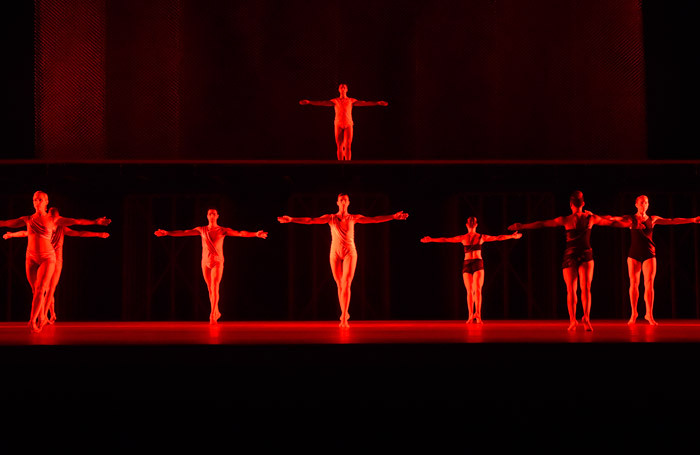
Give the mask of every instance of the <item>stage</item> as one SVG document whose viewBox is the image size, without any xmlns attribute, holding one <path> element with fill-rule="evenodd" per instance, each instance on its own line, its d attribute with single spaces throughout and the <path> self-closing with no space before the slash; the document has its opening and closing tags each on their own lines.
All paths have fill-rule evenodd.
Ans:
<svg viewBox="0 0 700 455">
<path fill-rule="evenodd" d="M 324 430 L 326 439 L 333 439 L 341 425 L 354 441 L 373 435 L 379 439 L 416 430 L 415 441 L 438 430 L 458 439 L 466 424 L 487 434 L 494 431 L 579 433 L 572 425 L 588 425 L 600 436 L 610 429 L 619 438 L 619 429 L 652 421 L 658 430 L 681 429 L 696 420 L 684 417 L 700 400 L 700 376 L 695 363 L 700 345 L 700 320 L 660 320 L 655 328 L 641 321 L 631 327 L 621 320 L 593 320 L 594 332 L 584 332 L 582 325 L 570 333 L 564 320 L 515 321 L 509 320 L 485 321 L 484 325 L 467 325 L 462 321 L 351 321 L 350 329 L 340 329 L 335 322 L 222 322 L 216 325 L 200 322 L 58 322 L 35 335 L 21 322 L 0 323 L 0 353 L 4 373 L 0 382 L 6 408 L 27 411 L 27 402 L 54 416 L 54 425 L 74 425 L 60 420 L 60 409 L 76 409 L 83 424 L 114 436 L 114 430 L 103 427 L 102 422 L 116 420 L 132 429 L 118 433 L 118 440 L 130 442 L 150 433 L 152 425 L 178 429 L 185 435 L 201 437 L 213 424 L 220 431 L 236 431 L 238 436 L 268 428 L 292 432 Z M 506 438 L 489 444 L 517 444 Z"/>
</svg>

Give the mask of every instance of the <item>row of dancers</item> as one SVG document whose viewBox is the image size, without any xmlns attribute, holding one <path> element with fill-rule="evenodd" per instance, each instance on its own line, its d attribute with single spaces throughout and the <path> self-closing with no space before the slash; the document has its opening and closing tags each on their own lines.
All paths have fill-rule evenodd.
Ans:
<svg viewBox="0 0 700 455">
<path fill-rule="evenodd" d="M 566 231 L 566 247 L 562 264 L 562 270 L 567 292 L 567 307 L 569 315 L 569 331 L 577 327 L 577 293 L 580 288 L 583 315 L 581 322 L 587 331 L 593 330 L 590 319 L 591 303 L 591 283 L 593 278 L 594 262 L 590 239 L 591 229 L 594 225 L 630 228 L 631 242 L 627 260 L 630 282 L 631 316 L 627 324 L 634 324 L 638 317 L 637 305 L 639 298 L 640 275 L 644 278 L 645 318 L 650 325 L 658 325 L 653 316 L 654 282 L 657 267 L 654 243 L 652 237 L 654 225 L 674 225 L 700 223 L 700 216 L 692 218 L 666 218 L 648 215 L 649 199 L 644 194 L 636 198 L 635 205 L 637 210 L 634 215 L 614 216 L 600 216 L 584 209 L 585 203 L 581 191 L 575 191 L 570 197 L 571 214 L 548 220 L 512 224 L 507 228 L 514 233 L 492 236 L 477 232 L 478 220 L 474 217 L 467 218 L 467 233 L 452 237 L 422 237 L 422 243 L 462 243 L 464 251 L 463 279 L 467 295 L 468 323 L 481 324 L 482 290 L 484 279 L 484 266 L 481 250 L 485 243 L 522 238 L 521 230 L 555 227 L 564 227 Z M 3 238 L 28 237 L 25 266 L 27 278 L 32 289 L 32 302 L 29 326 L 32 331 L 39 332 L 47 324 L 51 324 L 56 321 L 55 299 L 54 295 L 62 270 L 62 249 L 64 236 L 96 237 L 107 238 L 106 232 L 80 231 L 68 228 L 75 225 L 109 225 L 111 220 L 105 217 L 92 220 L 62 217 L 56 208 L 48 209 L 48 195 L 40 190 L 33 194 L 34 214 L 0 222 L 0 227 L 15 228 L 26 227 L 26 231 L 8 232 Z M 337 198 L 338 212 L 315 217 L 293 217 L 286 215 L 277 218 L 280 223 L 317 224 L 329 224 L 332 239 L 329 258 L 331 271 L 337 287 L 340 310 L 340 327 L 349 327 L 351 287 L 357 263 L 357 252 L 354 239 L 354 224 L 381 223 L 396 220 L 407 220 L 408 214 L 402 211 L 390 215 L 370 216 L 349 213 L 350 197 L 342 192 Z M 266 239 L 269 234 L 263 230 L 253 231 L 236 230 L 218 225 L 219 213 L 213 208 L 207 211 L 208 225 L 185 230 L 155 230 L 155 236 L 200 236 L 202 244 L 201 270 L 208 289 L 211 309 L 209 320 L 213 325 L 220 319 L 219 290 L 224 268 L 223 242 L 226 236 Z"/>
</svg>

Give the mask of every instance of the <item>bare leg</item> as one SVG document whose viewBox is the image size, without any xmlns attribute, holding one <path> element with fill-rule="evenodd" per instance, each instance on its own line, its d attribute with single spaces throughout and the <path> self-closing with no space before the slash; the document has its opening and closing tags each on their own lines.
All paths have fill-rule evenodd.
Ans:
<svg viewBox="0 0 700 455">
<path fill-rule="evenodd" d="M 36 332 L 40 331 L 46 323 L 44 309 L 46 302 L 46 294 L 49 288 L 51 279 L 55 266 L 55 261 L 44 261 L 39 266 L 36 272 L 36 278 L 32 287 L 33 291 L 32 307 L 31 311 L 30 322 L 31 329 Z"/>
<path fill-rule="evenodd" d="M 472 287 L 474 294 L 475 313 L 474 322 L 480 324 L 483 322 L 481 317 L 482 297 L 482 291 L 484 280 L 484 269 L 477 271 L 473 273 L 472 277 L 473 283 Z"/>
<path fill-rule="evenodd" d="M 631 316 L 627 324 L 630 325 L 635 324 L 638 316 L 637 308 L 639 296 L 639 290 L 640 276 L 642 265 L 640 262 L 632 258 L 628 257 L 627 260 L 630 285 L 629 292 L 631 308 Z"/>
<path fill-rule="evenodd" d="M 345 311 L 343 291 L 342 285 L 343 267 L 343 260 L 339 258 L 336 254 L 331 253 L 329 258 L 332 274 L 337 286 L 338 299 L 341 313 L 340 320 L 340 326 L 343 327 L 345 326 Z"/>
<path fill-rule="evenodd" d="M 345 160 L 351 160 L 351 146 L 353 138 L 354 131 L 353 130 L 353 126 L 348 126 L 350 127 L 345 128 L 344 134 L 344 138 Z"/>
<path fill-rule="evenodd" d="M 25 270 L 28 281 L 32 290 L 32 295 L 34 295 L 34 287 L 37 280 L 37 274 L 39 266 L 33 261 L 28 258 L 25 262 Z M 39 329 L 35 321 L 31 319 L 31 311 L 30 314 L 29 327 L 33 329 Z"/>
<path fill-rule="evenodd" d="M 578 278 L 578 273 L 575 267 L 571 267 L 563 269 L 563 276 L 566 284 L 567 292 L 567 306 L 570 322 L 568 330 L 574 330 L 577 324 L 576 317 L 577 296 Z"/>
<path fill-rule="evenodd" d="M 343 265 L 341 282 L 342 288 L 342 305 L 344 308 L 345 319 L 344 317 L 344 326 L 348 328 L 349 324 L 348 321 L 350 316 L 349 313 L 349 308 L 351 296 L 351 287 L 355 272 L 357 261 L 357 255 L 347 255 L 343 261 Z"/>
<path fill-rule="evenodd" d="M 591 298 L 591 286 L 594 268 L 594 261 L 592 260 L 583 263 L 578 267 L 579 279 L 579 283 L 581 291 L 581 298 L 583 313 L 582 321 L 584 324 L 586 331 L 592 331 L 593 329 L 590 322 Z"/>
<path fill-rule="evenodd" d="M 343 151 L 344 141 L 343 129 L 337 125 L 334 125 L 334 132 L 337 149 L 337 160 L 342 160 L 344 155 Z"/>
<path fill-rule="evenodd" d="M 55 300 L 54 294 L 60 278 L 62 270 L 63 261 L 59 259 L 56 264 L 51 280 L 48 292 L 47 291 L 46 304 L 45 315 L 44 317 L 48 319 L 48 323 L 52 324 L 56 321 Z M 49 319 L 48 313 L 51 312 L 51 316 Z"/>
<path fill-rule="evenodd" d="M 219 289 L 221 280 L 223 273 L 223 263 L 210 268 L 204 263 L 202 263 L 202 272 L 208 289 L 210 302 L 210 323 L 215 324 L 221 316 L 218 305 L 219 299 Z"/>
<path fill-rule="evenodd" d="M 652 325 L 659 325 L 654 319 L 653 316 L 654 292 L 654 282 L 657 265 L 656 257 L 646 260 L 642 265 L 642 269 L 644 276 L 644 287 L 645 285 L 644 297 L 646 309 L 645 319 Z"/>
<path fill-rule="evenodd" d="M 330 259 L 330 263 L 333 276 L 337 286 L 339 303 L 341 313 L 340 322 L 340 327 L 348 327 L 349 313 L 349 307 L 351 295 L 351 286 L 355 271 L 357 262 L 357 256 L 353 254 L 348 254 L 341 260 L 336 254 L 331 254 Z"/>
<path fill-rule="evenodd" d="M 466 291 L 467 297 L 468 314 L 468 318 L 466 322 L 468 324 L 472 322 L 474 318 L 474 295 L 472 289 L 473 284 L 472 283 L 472 274 L 463 273 L 463 279 Z"/>
</svg>

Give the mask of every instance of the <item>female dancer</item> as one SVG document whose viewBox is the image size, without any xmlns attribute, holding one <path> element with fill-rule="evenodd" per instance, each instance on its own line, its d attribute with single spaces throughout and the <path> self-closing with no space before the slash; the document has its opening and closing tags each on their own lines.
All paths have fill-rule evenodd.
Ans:
<svg viewBox="0 0 700 455">
<path fill-rule="evenodd" d="M 55 268 L 50 283 L 45 306 L 44 317 L 48 319 L 48 323 L 52 324 L 56 321 L 55 302 L 55 291 L 61 275 L 63 263 L 63 257 L 62 253 L 63 249 L 64 236 L 79 237 L 93 237 L 106 238 L 110 235 L 105 232 L 79 231 L 73 230 L 67 227 L 58 226 L 52 235 L 51 242 L 56 253 L 56 259 Z M 7 232 L 3 235 L 3 239 L 28 237 L 28 231 Z M 59 216 L 59 210 L 54 207 L 48 209 L 48 214 L 55 219 Z M 49 318 L 49 311 L 51 314 Z"/>
<path fill-rule="evenodd" d="M 167 231 L 159 229 L 154 232 L 157 237 L 168 236 L 178 237 L 191 236 L 200 236 L 202 241 L 202 260 L 201 265 L 203 276 L 208 288 L 211 309 L 210 314 L 210 323 L 215 324 L 221 316 L 218 304 L 220 283 L 223 275 L 224 263 L 223 243 L 226 236 L 257 238 L 267 238 L 268 233 L 261 230 L 256 232 L 238 231 L 218 225 L 219 213 L 214 209 L 209 209 L 207 213 L 208 225 L 186 230 Z"/>
<path fill-rule="evenodd" d="M 106 225 L 111 221 L 104 217 L 92 220 L 66 218 L 59 216 L 55 218 L 47 213 L 48 195 L 40 190 L 33 194 L 33 204 L 36 212 L 32 215 L 5 221 L 0 221 L 0 227 L 18 228 L 26 225 L 28 239 L 25 265 L 27 277 L 33 291 L 32 305 L 29 326 L 33 332 L 39 332 L 47 322 L 45 307 L 46 303 L 46 297 L 55 268 L 56 262 L 56 252 L 51 242 L 53 233 L 56 229 L 72 225 L 89 225 L 93 224 Z"/>
<path fill-rule="evenodd" d="M 634 202 L 638 212 L 631 216 L 613 217 L 605 217 L 611 220 L 617 221 L 621 226 L 629 228 L 631 241 L 627 261 L 630 284 L 629 292 L 631 307 L 631 316 L 627 324 L 635 324 L 638 316 L 637 305 L 639 297 L 640 273 L 644 275 L 644 297 L 646 312 L 644 317 L 650 325 L 658 325 L 653 316 L 654 292 L 654 282 L 657 266 L 655 251 L 655 245 L 652 239 L 654 225 L 674 225 L 700 223 L 700 217 L 690 218 L 666 218 L 648 215 L 649 200 L 646 195 L 639 195 Z"/>
<path fill-rule="evenodd" d="M 576 190 L 570 197 L 570 206 L 572 214 L 549 220 L 532 222 L 524 224 L 516 223 L 508 227 L 509 230 L 535 229 L 546 227 L 557 227 L 561 226 L 565 228 L 567 241 L 562 264 L 563 274 L 567 289 L 567 305 L 570 322 L 568 330 L 574 330 L 577 325 L 576 316 L 577 290 L 580 286 L 583 311 L 582 323 L 587 331 L 593 330 L 590 321 L 591 297 L 591 284 L 593 276 L 594 264 L 592 250 L 590 243 L 590 235 L 592 226 L 596 225 L 613 226 L 614 222 L 583 210 L 585 204 L 582 192 Z"/>
<path fill-rule="evenodd" d="M 337 286 L 339 303 L 341 312 L 340 327 L 349 327 L 349 307 L 351 295 L 351 286 L 355 271 L 357 260 L 357 253 L 354 240 L 354 227 L 356 223 L 362 224 L 386 222 L 393 220 L 404 220 L 408 217 L 408 213 L 398 212 L 392 215 L 369 217 L 362 215 L 348 213 L 349 199 L 348 194 L 340 193 L 337 198 L 338 212 L 334 214 L 327 214 L 316 218 L 306 217 L 292 217 L 285 215 L 277 219 L 281 223 L 318 224 L 328 224 L 331 231 L 332 240 L 330 252 L 330 267 Z"/>
<path fill-rule="evenodd" d="M 340 84 L 338 89 L 340 96 L 329 100 L 317 101 L 301 100 L 299 104 L 304 105 L 327 106 L 333 106 L 335 109 L 334 131 L 337 148 L 337 160 L 351 160 L 351 144 L 353 136 L 353 129 L 352 110 L 353 106 L 386 106 L 389 104 L 385 101 L 363 101 L 347 97 L 348 88 L 346 84 Z"/>
<path fill-rule="evenodd" d="M 477 224 L 477 217 L 469 217 L 466 224 L 469 233 L 453 237 L 445 238 L 434 238 L 427 236 L 421 239 L 421 243 L 461 243 L 464 247 L 464 260 L 462 269 L 463 279 L 467 294 L 468 312 L 468 317 L 467 324 L 472 323 L 481 324 L 482 289 L 484 281 L 484 267 L 481 253 L 482 245 L 486 242 L 501 241 L 511 239 L 519 239 L 523 235 L 517 232 L 507 235 L 492 236 L 480 234 L 476 232 Z"/>
</svg>

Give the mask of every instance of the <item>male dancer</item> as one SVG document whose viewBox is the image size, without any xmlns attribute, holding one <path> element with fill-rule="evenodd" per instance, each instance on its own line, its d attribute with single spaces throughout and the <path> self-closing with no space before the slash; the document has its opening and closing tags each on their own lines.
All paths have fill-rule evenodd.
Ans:
<svg viewBox="0 0 700 455">
<path fill-rule="evenodd" d="M 332 241 L 330 251 L 330 267 L 337 286 L 341 314 L 340 319 L 340 327 L 349 327 L 349 307 L 351 295 L 351 286 L 357 262 L 357 253 L 354 240 L 354 227 L 356 223 L 362 224 L 379 223 L 395 220 L 404 220 L 408 217 L 408 213 L 398 212 L 392 215 L 369 217 L 357 214 L 349 214 L 348 207 L 350 202 L 348 194 L 340 193 L 337 199 L 338 212 L 334 214 L 328 214 L 317 217 L 292 217 L 285 215 L 277 219 L 281 223 L 318 224 L 328 224 L 331 231 Z"/>
<path fill-rule="evenodd" d="M 389 104 L 385 101 L 363 101 L 348 97 L 347 94 L 348 88 L 346 84 L 340 84 L 338 89 L 340 96 L 330 100 L 316 101 L 302 100 L 298 103 L 302 105 L 329 106 L 333 106 L 335 110 L 334 130 L 337 149 L 337 160 L 351 160 L 351 144 L 353 136 L 353 129 L 352 110 L 353 106 L 386 106 Z"/>
<path fill-rule="evenodd" d="M 223 243 L 226 236 L 267 238 L 268 233 L 261 230 L 256 232 L 238 231 L 218 225 L 219 213 L 214 209 L 208 209 L 207 216 L 209 222 L 207 226 L 202 226 L 187 230 L 168 231 L 159 229 L 154 232 L 157 237 L 168 236 L 178 237 L 191 236 L 200 236 L 202 241 L 202 259 L 201 266 L 204 278 L 208 288 L 211 309 L 210 316 L 210 323 L 215 324 L 221 316 L 219 309 L 219 290 L 224 268 L 224 262 Z"/>
</svg>

